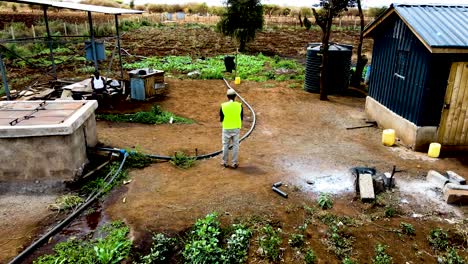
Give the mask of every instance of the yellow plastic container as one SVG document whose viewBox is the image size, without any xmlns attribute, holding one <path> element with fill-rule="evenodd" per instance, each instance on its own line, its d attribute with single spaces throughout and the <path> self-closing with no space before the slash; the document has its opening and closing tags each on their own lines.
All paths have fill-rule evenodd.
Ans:
<svg viewBox="0 0 468 264">
<path fill-rule="evenodd" d="M 235 84 L 238 85 L 242 82 L 241 81 L 240 77 L 236 77 L 235 80 Z"/>
<path fill-rule="evenodd" d="M 441 144 L 437 143 L 431 143 L 429 147 L 428 154 L 428 156 L 434 158 L 438 158 L 440 154 Z"/>
<path fill-rule="evenodd" d="M 395 130 L 391 129 L 386 129 L 383 131 L 382 138 L 382 144 L 386 146 L 393 146 L 395 142 Z"/>
</svg>

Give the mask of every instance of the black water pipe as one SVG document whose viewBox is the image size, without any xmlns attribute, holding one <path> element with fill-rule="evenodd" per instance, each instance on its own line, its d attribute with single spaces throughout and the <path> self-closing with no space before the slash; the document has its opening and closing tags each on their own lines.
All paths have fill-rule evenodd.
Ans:
<svg viewBox="0 0 468 264">
<path fill-rule="evenodd" d="M 228 89 L 233 89 L 239 98 L 248 108 L 251 112 L 253 117 L 252 124 L 250 128 L 246 134 L 240 139 L 240 142 L 247 138 L 252 133 L 254 128 L 255 128 L 256 122 L 256 115 L 254 110 L 249 103 L 234 90 L 229 84 L 227 80 L 223 78 L 223 80 Z M 221 150 L 210 153 L 201 155 L 198 155 L 190 157 L 191 158 L 196 160 L 200 160 L 214 157 L 222 153 L 222 150 Z M 171 160 L 172 158 L 173 157 L 155 154 L 146 154 L 146 156 L 154 159 L 165 160 Z M 96 147 L 95 150 L 106 151 L 116 152 L 116 153 L 121 151 L 120 149 L 112 148 L 100 147 Z M 232 145 L 229 147 L 232 148 Z"/>
<path fill-rule="evenodd" d="M 49 239 L 49 237 L 53 235 L 59 231 L 75 218 L 81 212 L 98 198 L 109 185 L 114 181 L 117 176 L 121 171 L 127 158 L 129 154 L 123 150 L 124 152 L 123 158 L 121 163 L 117 171 L 106 185 L 96 194 L 90 199 L 88 198 L 86 202 L 79 207 L 74 211 L 66 218 L 37 240 L 27 248 L 17 255 L 14 259 L 9 262 L 9 264 L 13 264 L 20 263 L 20 261 L 28 255 L 38 247 Z"/>
</svg>

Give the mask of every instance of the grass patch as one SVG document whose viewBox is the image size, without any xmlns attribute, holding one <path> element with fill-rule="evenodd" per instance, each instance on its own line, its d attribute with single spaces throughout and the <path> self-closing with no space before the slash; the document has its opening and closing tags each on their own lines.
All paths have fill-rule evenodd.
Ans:
<svg viewBox="0 0 468 264">
<path fill-rule="evenodd" d="M 81 240 L 72 238 L 65 242 L 59 243 L 54 246 L 54 254 L 46 255 L 40 257 L 32 263 L 38 264 L 73 263 L 119 263 L 127 258 L 130 252 L 132 242 L 126 237 L 130 229 L 121 222 L 112 222 L 112 223 L 105 225 L 98 230 L 98 238 L 90 240 Z"/>
<path fill-rule="evenodd" d="M 452 247 L 442 256 L 440 256 L 440 258 L 444 264 L 464 264 L 468 263 L 468 259 L 459 256 L 456 249 Z"/>
<path fill-rule="evenodd" d="M 350 256 L 353 250 L 352 245 L 354 241 L 354 237 L 344 232 L 345 231 L 336 225 L 331 225 L 327 233 L 326 245 L 327 245 L 329 250 L 333 252 L 340 259 L 344 259 Z"/>
<path fill-rule="evenodd" d="M 190 124 L 194 122 L 192 120 L 176 116 L 170 112 L 164 111 L 157 105 L 152 107 L 151 111 L 146 112 L 144 111 L 131 114 L 98 114 L 97 117 L 98 119 L 103 120 L 114 122 L 128 122 L 132 123 L 153 124 L 166 124 L 171 122 L 174 123 Z"/>
<path fill-rule="evenodd" d="M 407 223 L 403 222 L 400 223 L 401 232 L 407 235 L 413 236 L 416 235 L 415 230 L 415 229 L 412 224 Z"/>
<path fill-rule="evenodd" d="M 305 254 L 304 256 L 304 260 L 305 264 L 312 264 L 316 263 L 317 258 L 314 251 L 312 249 L 308 249 Z"/>
<path fill-rule="evenodd" d="M 192 157 L 189 156 L 183 152 L 175 152 L 174 156 L 172 156 L 170 162 L 175 166 L 179 168 L 186 169 L 190 168 L 191 167 L 195 164 L 196 159 Z"/>
<path fill-rule="evenodd" d="M 125 163 L 125 167 L 134 168 L 144 168 L 152 164 L 153 160 L 149 157 L 139 151 L 140 150 L 134 149 L 136 150 L 127 150 L 127 151 L 130 155 L 128 156 L 126 161 Z"/>
<path fill-rule="evenodd" d="M 127 179 L 128 175 L 128 170 L 124 168 L 122 169 L 111 184 L 107 185 L 106 181 L 110 179 L 117 171 L 120 165 L 121 161 L 115 161 L 110 164 L 106 166 L 98 172 L 96 179 L 88 182 L 81 187 L 81 192 L 86 193 L 84 194 L 89 194 L 96 191 L 103 190 L 103 195 L 110 191 L 113 187 L 121 184 L 123 180 Z"/>
<path fill-rule="evenodd" d="M 57 197 L 54 204 L 49 205 L 49 209 L 53 210 L 64 211 L 77 208 L 78 206 L 84 202 L 84 199 L 76 195 L 68 194 L 66 194 L 61 196 Z"/>
<path fill-rule="evenodd" d="M 237 58 L 237 75 L 243 80 L 258 81 L 275 80 L 279 81 L 290 80 L 304 80 L 304 66 L 293 60 L 286 59 L 282 59 L 277 56 L 273 58 L 259 54 L 255 56 L 239 54 Z M 190 72 L 196 71 L 200 72 L 199 79 L 222 79 L 225 75 L 224 55 L 202 59 L 198 59 L 187 56 L 177 56 L 151 57 L 141 61 L 132 63 L 125 64 L 124 68 L 128 69 L 143 68 L 153 68 L 176 74 L 186 74 Z"/>
</svg>

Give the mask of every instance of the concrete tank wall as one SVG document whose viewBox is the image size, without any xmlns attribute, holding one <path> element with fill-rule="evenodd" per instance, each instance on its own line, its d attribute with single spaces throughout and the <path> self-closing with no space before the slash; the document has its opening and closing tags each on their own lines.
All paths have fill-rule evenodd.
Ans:
<svg viewBox="0 0 468 264">
<path fill-rule="evenodd" d="M 86 115 L 81 115 L 79 123 L 74 122 L 75 127 L 73 132 L 69 134 L 55 135 L 45 132 L 44 135 L 14 137 L 10 133 L 8 137 L 0 138 L 0 183 L 3 185 L 1 189 L 7 189 L 6 185 L 10 184 L 14 186 L 18 183 L 37 183 L 41 182 L 60 183 L 72 181 L 78 178 L 82 173 L 84 165 L 88 163 L 86 147 L 93 147 L 97 144 L 96 125 L 94 110 L 94 104 L 88 110 Z"/>
</svg>

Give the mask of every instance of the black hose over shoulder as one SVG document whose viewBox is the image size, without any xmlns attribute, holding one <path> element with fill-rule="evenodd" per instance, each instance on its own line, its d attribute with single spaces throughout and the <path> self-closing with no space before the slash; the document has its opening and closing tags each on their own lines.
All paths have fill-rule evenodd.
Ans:
<svg viewBox="0 0 468 264">
<path fill-rule="evenodd" d="M 239 98 L 248 108 L 251 111 L 252 115 L 252 124 L 249 130 L 241 137 L 240 142 L 244 140 L 248 137 L 250 136 L 254 129 L 256 124 L 256 115 L 254 110 L 250 104 L 241 96 L 240 96 L 238 92 L 230 86 L 227 80 L 223 78 L 223 80 L 227 88 L 233 89 Z M 222 149 L 211 153 L 200 155 L 190 157 L 190 158 L 198 160 L 210 158 L 214 157 L 222 153 Z M 167 160 L 171 160 L 172 158 L 173 157 L 154 154 L 149 154 L 145 155 L 147 156 L 154 159 Z M 120 149 L 108 148 L 101 148 L 99 147 L 94 149 L 98 150 L 107 151 L 117 152 L 121 152 L 121 150 Z"/>
<path fill-rule="evenodd" d="M 14 259 L 9 262 L 9 264 L 14 264 L 19 263 L 23 258 L 27 256 L 38 247 L 49 239 L 49 237 L 53 235 L 59 231 L 64 227 L 71 221 L 86 208 L 97 199 L 110 184 L 114 181 L 117 176 L 121 171 L 127 158 L 129 154 L 125 152 L 121 163 L 117 171 L 106 185 L 96 194 L 94 196 L 87 199 L 84 204 L 83 204 L 74 211 L 66 218 L 37 240 L 27 248 L 17 255 Z"/>
</svg>

